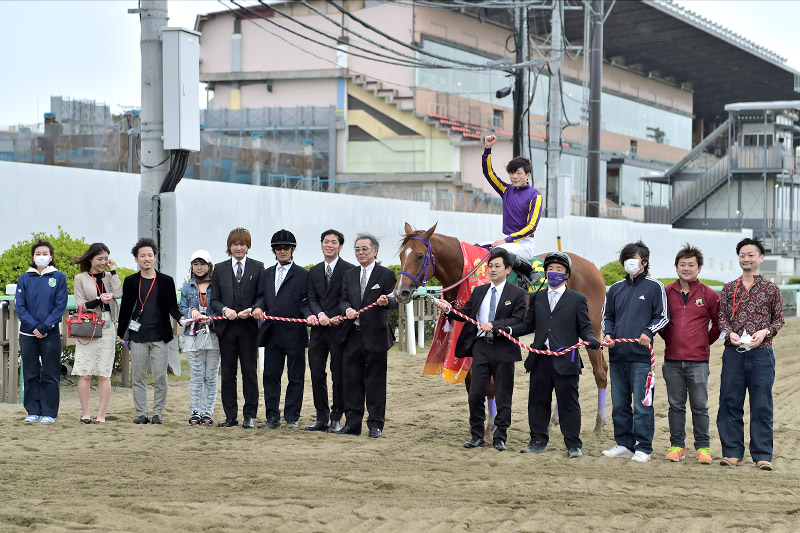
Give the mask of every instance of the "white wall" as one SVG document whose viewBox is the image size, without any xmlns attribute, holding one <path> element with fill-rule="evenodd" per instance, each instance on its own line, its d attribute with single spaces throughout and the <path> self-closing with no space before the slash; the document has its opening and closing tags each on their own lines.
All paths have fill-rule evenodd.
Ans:
<svg viewBox="0 0 800 533">
<path fill-rule="evenodd" d="M 332 227 L 344 232 L 347 241 L 343 255 L 348 261 L 355 262 L 352 251 L 353 237 L 358 231 L 370 231 L 381 239 L 379 258 L 385 264 L 397 264 L 397 246 L 405 221 L 418 228 L 426 228 L 438 221 L 438 231 L 471 242 L 496 239 L 500 234 L 501 216 L 458 212 L 436 212 L 424 203 L 184 179 L 177 188 L 179 258 L 185 258 L 185 268 L 180 265 L 175 282 L 183 281 L 188 271 L 188 259 L 195 249 L 204 248 L 210 251 L 215 262 L 223 260 L 227 234 L 233 227 L 246 226 L 253 236 L 252 256 L 270 264 L 275 261 L 268 244 L 272 234 L 280 228 L 287 228 L 296 235 L 299 245 L 295 255 L 297 263 L 303 266 L 320 261 L 319 237 L 322 231 Z M 137 196 L 139 188 L 139 175 L 18 163 L 0 162 L 0 191 L 2 195 L 0 251 L 38 231 L 56 233 L 59 225 L 72 236 L 106 243 L 112 251 L 111 256 L 123 266 L 135 267 L 130 250 L 137 238 Z M 651 273 L 659 277 L 674 275 L 673 261 L 676 251 L 687 241 L 701 248 L 707 258 L 703 277 L 725 281 L 732 279 L 739 273 L 734 244 L 752 232 L 735 233 L 677 229 L 667 226 L 615 220 L 570 217 L 563 219 L 541 219 L 536 235 L 537 249 L 541 252 L 556 249 L 556 236 L 561 234 L 563 249 L 585 256 L 599 266 L 617 259 L 621 245 L 641 238 L 651 248 Z"/>
</svg>

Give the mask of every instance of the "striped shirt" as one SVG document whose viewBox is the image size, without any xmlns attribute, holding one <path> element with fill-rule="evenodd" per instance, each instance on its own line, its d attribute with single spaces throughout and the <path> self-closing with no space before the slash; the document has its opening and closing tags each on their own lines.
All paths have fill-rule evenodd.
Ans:
<svg viewBox="0 0 800 533">
<path fill-rule="evenodd" d="M 482 167 L 484 175 L 490 185 L 503 198 L 503 232 L 506 236 L 504 240 L 508 243 L 516 242 L 529 237 L 533 237 L 541 215 L 542 197 L 539 191 L 527 184 L 521 187 L 515 187 L 501 180 L 494 172 L 491 160 L 491 148 L 485 148 L 482 158 Z"/>
</svg>

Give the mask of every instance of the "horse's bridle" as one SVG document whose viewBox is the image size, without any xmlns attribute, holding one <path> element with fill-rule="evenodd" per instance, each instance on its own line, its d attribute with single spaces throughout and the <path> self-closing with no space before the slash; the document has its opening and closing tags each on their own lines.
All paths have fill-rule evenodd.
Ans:
<svg viewBox="0 0 800 533">
<path fill-rule="evenodd" d="M 421 270 L 416 277 L 401 269 L 398 274 L 404 275 L 410 279 L 414 283 L 416 288 L 425 287 L 428 279 L 428 270 L 429 266 L 433 267 L 432 271 L 433 273 L 432 278 L 435 273 L 435 258 L 432 249 L 430 240 L 427 241 L 417 236 L 414 236 L 409 239 L 417 240 L 423 243 L 426 247 L 426 253 Z M 422 279 L 421 285 L 419 281 L 421 277 Z"/>
</svg>

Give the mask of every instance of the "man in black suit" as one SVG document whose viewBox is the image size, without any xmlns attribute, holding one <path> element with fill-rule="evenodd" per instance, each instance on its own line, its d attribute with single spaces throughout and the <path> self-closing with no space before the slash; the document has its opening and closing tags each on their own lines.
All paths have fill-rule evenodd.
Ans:
<svg viewBox="0 0 800 533">
<path fill-rule="evenodd" d="M 377 238 L 370 234 L 363 233 L 356 236 L 355 253 L 360 266 L 347 271 L 344 276 L 340 309 L 347 319 L 339 334 L 339 340 L 344 343 L 343 356 L 344 391 L 346 425 L 335 433 L 359 435 L 366 406 L 369 413 L 367 423 L 370 438 L 379 438 L 382 434 L 385 416 L 388 350 L 393 345 L 394 339 L 388 320 L 389 310 L 398 307 L 396 299 L 387 297 L 394 289 L 396 278 L 393 271 L 376 263 L 379 244 Z M 356 311 L 377 301 L 377 306 L 359 315 Z"/>
<path fill-rule="evenodd" d="M 306 430 L 335 432 L 342 428 L 340 421 L 344 411 L 344 388 L 342 372 L 342 353 L 341 344 L 336 338 L 341 329 L 339 305 L 341 300 L 341 290 L 344 273 L 355 266 L 338 257 L 344 244 L 344 235 L 337 230 L 328 229 L 321 236 L 321 246 L 324 260 L 311 268 L 308 274 L 308 302 L 311 313 L 307 318 L 308 325 L 312 326 L 308 355 L 316 417 L 315 423 L 305 427 Z M 326 367 L 329 352 L 332 387 L 332 401 L 329 408 Z"/>
<path fill-rule="evenodd" d="M 544 355 L 530 353 L 525 362 L 526 371 L 531 372 L 528 406 L 528 412 L 531 442 L 520 451 L 526 453 L 543 453 L 549 440 L 548 428 L 550 418 L 552 393 L 555 388 L 561 428 L 569 458 L 582 457 L 582 443 L 580 438 L 581 414 L 578 393 L 579 376 L 583 365 L 579 351 L 575 350 L 562 356 Z M 533 297 L 523 325 L 510 328 L 512 333 L 520 336 L 535 332 L 532 348 L 543 350 L 558 351 L 577 343 L 579 338 L 590 343 L 589 348 L 598 349 L 601 345 L 592 331 L 586 297 L 582 294 L 567 288 L 566 282 L 571 273 L 571 259 L 564 252 L 553 252 L 546 256 L 544 263 L 548 284 L 548 291 L 538 291 Z"/>
<path fill-rule="evenodd" d="M 211 283 L 212 296 L 209 305 L 215 315 L 225 315 L 227 320 L 218 321 L 215 326 L 219 339 L 221 355 L 221 397 L 226 419 L 217 425 L 221 427 L 230 427 L 238 425 L 237 379 L 237 363 L 241 364 L 244 400 L 242 428 L 253 429 L 258 405 L 257 347 L 258 321 L 262 319 L 264 302 L 263 285 L 264 266 L 262 262 L 246 257 L 252 242 L 249 230 L 242 228 L 236 228 L 230 232 L 227 242 L 227 253 L 232 259 L 214 265 Z"/>
<path fill-rule="evenodd" d="M 494 248 L 486 265 L 491 283 L 476 287 L 461 312 L 480 323 L 479 328 L 468 322 L 459 336 L 457 352 L 466 351 L 473 356 L 471 385 L 468 394 L 470 414 L 471 439 L 463 445 L 467 448 L 484 447 L 485 400 L 490 382 L 494 378 L 495 394 L 497 405 L 496 426 L 493 445 L 499 452 L 506 450 L 507 431 L 510 425 L 514 378 L 514 363 L 521 360 L 520 348 L 508 339 L 498 334 L 494 334 L 495 330 L 519 323 L 525 316 L 525 292 L 517 286 L 505 281 L 512 268 L 512 260 L 504 248 Z M 444 311 L 450 310 L 449 304 L 439 299 L 436 305 Z M 447 317 L 456 320 L 465 321 L 460 317 L 448 311 Z"/>
<path fill-rule="evenodd" d="M 287 428 L 298 429 L 303 395 L 305 368 L 305 348 L 309 345 L 306 323 L 290 323 L 268 320 L 260 327 L 259 344 L 265 347 L 263 380 L 266 414 L 266 421 L 259 428 L 277 429 L 281 427 L 279 406 L 280 398 L 281 379 L 286 361 L 288 383 L 285 394 L 284 415 Z M 293 263 L 293 253 L 297 245 L 295 237 L 289 230 L 281 229 L 272 236 L 271 245 L 278 263 L 265 271 L 264 278 L 265 315 L 304 319 L 310 314 L 307 298 L 307 270 Z"/>
</svg>

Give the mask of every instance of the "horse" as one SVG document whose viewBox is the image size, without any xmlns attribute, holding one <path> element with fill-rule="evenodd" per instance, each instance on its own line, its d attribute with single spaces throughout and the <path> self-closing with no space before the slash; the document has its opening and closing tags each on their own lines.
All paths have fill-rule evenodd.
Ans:
<svg viewBox="0 0 800 533">
<path fill-rule="evenodd" d="M 453 237 L 435 233 L 438 223 L 427 230 L 415 230 L 405 222 L 405 233 L 402 239 L 399 252 L 401 272 L 395 287 L 394 294 L 399 303 L 409 303 L 415 289 L 424 285 L 429 278 L 436 277 L 444 287 L 452 287 L 442 295 L 446 301 L 452 302 L 457 298 L 458 282 L 462 279 L 464 262 L 459 240 Z M 605 280 L 597 267 L 591 262 L 584 258 L 568 252 L 572 262 L 572 273 L 567 283 L 568 287 L 586 296 L 592 329 L 598 339 L 602 339 L 602 321 L 605 298 Z M 592 350 L 587 348 L 598 392 L 598 407 L 594 432 L 600 432 L 607 421 L 605 409 L 608 378 L 608 365 L 604 358 L 602 349 Z M 557 412 L 553 412 L 553 423 L 558 424 Z M 547 254 L 537 256 L 544 258 Z"/>
</svg>

